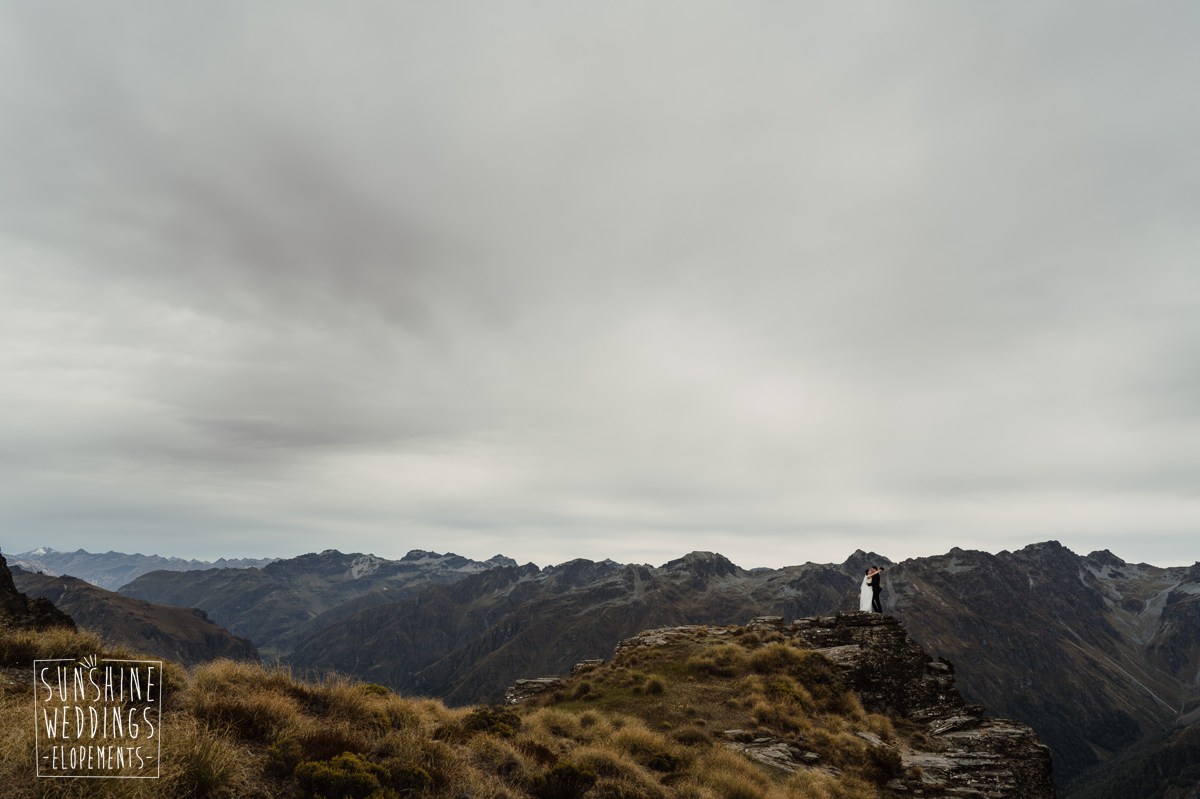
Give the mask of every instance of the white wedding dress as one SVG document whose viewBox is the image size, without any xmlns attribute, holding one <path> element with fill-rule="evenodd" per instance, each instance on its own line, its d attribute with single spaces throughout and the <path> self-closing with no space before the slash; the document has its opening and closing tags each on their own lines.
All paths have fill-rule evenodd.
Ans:
<svg viewBox="0 0 1200 799">
<path fill-rule="evenodd" d="M 872 612 L 872 593 L 869 578 L 864 577 L 860 591 L 860 600 L 859 607 L 860 611 Z"/>
</svg>

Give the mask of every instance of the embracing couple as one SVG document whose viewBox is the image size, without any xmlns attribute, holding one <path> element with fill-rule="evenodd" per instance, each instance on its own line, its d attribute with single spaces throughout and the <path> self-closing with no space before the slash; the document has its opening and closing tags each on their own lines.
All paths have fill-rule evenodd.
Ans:
<svg viewBox="0 0 1200 799">
<path fill-rule="evenodd" d="M 866 570 L 860 593 L 860 610 L 883 613 L 880 599 L 881 589 L 881 576 L 885 569 L 873 566 Z M 868 589 L 871 594 L 868 599 Z"/>
</svg>

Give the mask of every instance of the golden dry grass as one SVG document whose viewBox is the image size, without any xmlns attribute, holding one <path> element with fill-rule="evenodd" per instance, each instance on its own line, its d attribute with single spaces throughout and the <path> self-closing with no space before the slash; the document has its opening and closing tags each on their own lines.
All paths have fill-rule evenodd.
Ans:
<svg viewBox="0 0 1200 799">
<path fill-rule="evenodd" d="M 854 733 L 867 730 L 886 740 L 896 735 L 889 719 L 864 713 L 856 698 L 840 687 L 826 662 L 782 642 L 745 638 L 721 643 L 684 643 L 591 670 L 543 705 L 519 708 L 448 708 L 434 700 L 401 697 L 381 687 L 338 678 L 306 683 L 284 669 L 224 660 L 186 670 L 170 664 L 163 675 L 162 774 L 158 780 L 38 780 L 33 762 L 32 681 L 22 677 L 5 683 L 0 700 L 0 784 L 12 799 L 75 797 L 338 797 L 369 799 L 479 797 L 498 799 L 857 799 L 882 796 L 880 784 L 886 770 L 872 760 L 870 745 Z M 843 774 L 812 769 L 793 776 L 767 769 L 724 745 L 723 730 L 736 727 L 801 741 Z M 0 660 L 27 673 L 33 658 L 85 656 L 132 657 L 134 653 L 106 651 L 97 637 L 85 632 L 26 633 L 0 630 Z"/>
</svg>

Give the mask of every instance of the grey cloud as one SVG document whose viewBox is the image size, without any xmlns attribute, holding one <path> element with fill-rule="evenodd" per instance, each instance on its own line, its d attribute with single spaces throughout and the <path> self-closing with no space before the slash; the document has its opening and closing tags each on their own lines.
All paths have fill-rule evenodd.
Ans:
<svg viewBox="0 0 1200 799">
<path fill-rule="evenodd" d="M 2 406 L 30 432 L 0 435 L 5 451 L 54 472 L 27 471 L 11 491 L 39 497 L 58 486 L 62 504 L 113 533 L 142 509 L 156 520 L 218 550 L 227 528 L 288 529 L 320 549 L 341 517 L 359 549 L 457 535 L 494 555 L 493 535 L 544 561 L 625 548 L 672 557 L 702 535 L 718 550 L 737 546 L 786 561 L 793 537 L 838 558 L 872 537 L 894 558 L 930 545 L 1011 546 L 992 519 L 1007 518 L 1034 537 L 1107 535 L 1158 499 L 1162 541 L 1195 527 L 1197 290 L 1195 218 L 1200 117 L 1190 100 L 1195 10 L 1069 6 L 782 8 L 761 4 L 395 4 L 334 10 L 319 4 L 126 4 L 111 13 L 66 3 L 6 9 L 13 47 L 0 47 L 1 285 L 23 297 L 1 322 Z M 32 538 L 86 529 L 26 500 L 18 520 Z M 1083 514 L 1090 494 L 1126 497 L 1125 504 Z M 140 504 L 150 484 L 162 507 Z"/>
</svg>

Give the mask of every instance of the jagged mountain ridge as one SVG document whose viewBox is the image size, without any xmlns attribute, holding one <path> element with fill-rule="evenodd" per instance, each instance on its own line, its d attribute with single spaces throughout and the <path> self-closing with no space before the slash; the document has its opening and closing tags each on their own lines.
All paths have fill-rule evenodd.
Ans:
<svg viewBox="0 0 1200 799">
<path fill-rule="evenodd" d="M 155 604 L 115 593 L 70 576 L 58 577 L 27 572 L 15 566 L 11 569 L 14 585 L 29 596 L 43 598 L 70 616 L 81 627 L 99 634 L 106 643 L 129 647 L 136 651 L 191 665 L 220 658 L 257 661 L 259 657 L 256 647 L 249 639 L 238 637 L 211 621 L 202 610 Z"/>
<path fill-rule="evenodd" d="M 60 552 L 48 547 L 40 547 L 31 551 L 10 556 L 10 562 L 29 572 L 39 572 L 53 576 L 73 576 L 112 592 L 141 575 L 155 570 L 186 571 L 214 568 L 240 568 L 261 567 L 276 559 L 270 558 L 261 559 L 243 558 L 229 559 L 221 558 L 213 562 L 155 555 L 131 554 L 112 551 L 104 553 L 93 553 L 80 549 L 73 552 Z"/>
<path fill-rule="evenodd" d="M 515 566 L 515 561 L 499 555 L 481 563 L 455 554 L 412 550 L 399 560 L 389 560 L 369 554 L 326 551 L 275 561 L 259 568 L 220 568 L 183 572 L 148 572 L 121 588 L 118 593 L 152 602 L 201 608 L 216 622 L 238 635 L 252 639 L 263 654 L 285 658 L 297 641 L 314 629 L 336 624 L 347 613 L 395 601 L 430 586 L 454 581 L 501 566 Z"/>
<path fill-rule="evenodd" d="M 556 673 L 581 660 L 603 656 L 618 641 L 642 629 L 683 624 L 725 623 L 729 619 L 758 615 L 766 610 L 790 617 L 824 615 L 844 608 L 846 594 L 856 583 L 842 567 L 814 564 L 750 573 L 715 553 L 693 553 L 659 567 L 578 560 L 542 569 L 532 565 L 494 569 L 398 602 L 362 610 L 314 633 L 298 644 L 289 661 L 301 669 L 342 671 L 404 691 L 437 696 L 455 704 L 496 700 L 515 677 L 534 672 Z"/>
</svg>

